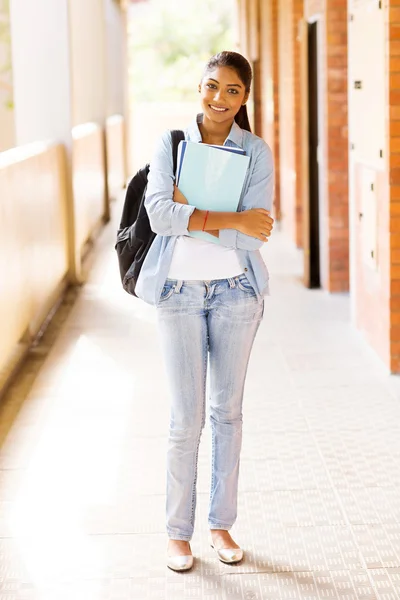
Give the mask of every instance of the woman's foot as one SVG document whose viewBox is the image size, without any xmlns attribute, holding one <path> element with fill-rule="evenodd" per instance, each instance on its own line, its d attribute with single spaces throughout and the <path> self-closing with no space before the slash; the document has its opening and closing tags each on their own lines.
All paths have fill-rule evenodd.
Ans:
<svg viewBox="0 0 400 600">
<path fill-rule="evenodd" d="M 230 531 L 211 529 L 210 532 L 211 537 L 210 544 L 213 547 L 217 554 L 219 559 L 223 562 L 232 564 L 241 561 L 243 557 L 243 551 L 232 538 L 229 532 Z"/>
<path fill-rule="evenodd" d="M 177 571 L 182 571 L 189 570 L 193 565 L 193 558 L 189 541 L 177 540 L 169 539 L 167 551 L 167 566 L 171 569 Z"/>
</svg>

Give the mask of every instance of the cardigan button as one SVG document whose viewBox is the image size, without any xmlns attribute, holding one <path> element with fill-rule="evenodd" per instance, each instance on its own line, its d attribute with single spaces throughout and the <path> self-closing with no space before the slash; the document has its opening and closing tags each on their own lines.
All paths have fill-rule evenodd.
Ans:
<svg viewBox="0 0 400 600">
<path fill-rule="evenodd" d="M 247 272 L 248 270 L 248 268 L 244 268 L 244 271 Z"/>
</svg>

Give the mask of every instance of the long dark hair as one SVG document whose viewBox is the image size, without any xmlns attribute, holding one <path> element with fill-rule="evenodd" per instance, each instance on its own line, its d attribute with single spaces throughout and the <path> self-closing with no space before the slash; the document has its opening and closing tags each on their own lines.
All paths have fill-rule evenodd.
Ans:
<svg viewBox="0 0 400 600">
<path fill-rule="evenodd" d="M 234 69 L 245 87 L 246 93 L 250 93 L 252 78 L 252 70 L 250 65 L 246 58 L 237 52 L 229 51 L 223 51 L 211 57 L 205 68 L 202 79 L 203 79 L 208 72 L 220 67 L 228 67 Z M 246 105 L 242 105 L 235 117 L 235 120 L 241 128 L 251 132 Z"/>
</svg>

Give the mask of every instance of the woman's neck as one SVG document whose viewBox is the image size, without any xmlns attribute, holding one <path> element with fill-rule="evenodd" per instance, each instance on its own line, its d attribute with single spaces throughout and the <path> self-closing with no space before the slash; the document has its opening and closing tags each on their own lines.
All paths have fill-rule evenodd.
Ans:
<svg viewBox="0 0 400 600">
<path fill-rule="evenodd" d="M 210 144 L 219 145 L 223 145 L 230 132 L 233 122 L 228 123 L 228 125 L 224 123 L 220 124 L 212 122 L 203 114 L 203 121 L 199 123 L 199 127 L 202 137 L 203 143 Z"/>
</svg>

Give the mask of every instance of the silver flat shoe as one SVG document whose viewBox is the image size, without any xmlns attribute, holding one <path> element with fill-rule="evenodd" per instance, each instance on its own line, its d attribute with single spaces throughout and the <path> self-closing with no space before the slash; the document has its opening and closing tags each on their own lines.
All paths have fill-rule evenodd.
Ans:
<svg viewBox="0 0 400 600">
<path fill-rule="evenodd" d="M 211 538 L 210 545 L 216 553 L 220 561 L 229 564 L 233 564 L 239 562 L 243 559 L 244 553 L 241 548 L 225 548 L 219 549 L 215 548 Z"/>
<path fill-rule="evenodd" d="M 186 571 L 192 568 L 193 564 L 193 555 L 171 556 L 167 555 L 167 566 L 171 569 L 175 571 Z"/>
</svg>

